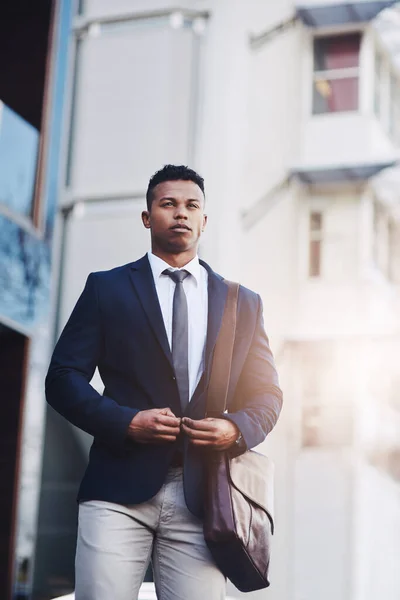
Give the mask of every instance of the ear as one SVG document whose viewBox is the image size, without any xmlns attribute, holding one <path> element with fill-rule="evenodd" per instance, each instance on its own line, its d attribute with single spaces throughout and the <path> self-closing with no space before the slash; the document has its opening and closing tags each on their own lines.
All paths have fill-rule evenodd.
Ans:
<svg viewBox="0 0 400 600">
<path fill-rule="evenodd" d="M 149 211 L 145 210 L 147 211 L 143 211 L 141 215 L 143 224 L 145 228 L 149 229 L 151 227 L 150 220 L 150 215 Z"/>
<path fill-rule="evenodd" d="M 206 214 L 204 214 L 203 217 L 202 231 L 204 232 L 204 230 L 205 230 L 208 218 Z"/>
</svg>

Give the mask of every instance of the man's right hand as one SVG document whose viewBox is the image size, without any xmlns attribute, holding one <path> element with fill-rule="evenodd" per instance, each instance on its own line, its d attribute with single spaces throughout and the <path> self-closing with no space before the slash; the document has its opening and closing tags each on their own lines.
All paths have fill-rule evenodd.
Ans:
<svg viewBox="0 0 400 600">
<path fill-rule="evenodd" d="M 180 427 L 181 419 L 176 417 L 172 411 L 167 407 L 162 409 L 151 409 L 138 412 L 132 420 L 128 429 L 128 436 L 136 442 L 143 443 L 153 443 L 174 442 L 180 432 Z"/>
</svg>

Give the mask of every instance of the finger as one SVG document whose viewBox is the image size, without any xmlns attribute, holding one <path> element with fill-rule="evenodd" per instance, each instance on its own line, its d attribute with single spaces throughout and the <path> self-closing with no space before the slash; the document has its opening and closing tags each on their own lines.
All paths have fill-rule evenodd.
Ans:
<svg viewBox="0 0 400 600">
<path fill-rule="evenodd" d="M 182 425 L 182 430 L 187 434 L 189 438 L 200 440 L 216 441 L 216 437 L 215 432 L 206 431 L 202 430 L 197 430 L 190 428 L 185 425 Z"/>
<path fill-rule="evenodd" d="M 168 407 L 164 407 L 166 408 L 161 409 L 160 414 L 166 415 L 168 416 L 175 417 L 175 415 L 172 410 Z"/>
<path fill-rule="evenodd" d="M 158 426 L 154 431 L 155 436 L 156 435 L 164 435 L 175 436 L 175 437 L 179 435 L 181 431 L 179 427 L 172 427 Z"/>
<path fill-rule="evenodd" d="M 156 423 L 158 423 L 165 426 L 172 427 L 180 427 L 181 421 L 182 420 L 174 416 L 165 415 L 163 414 L 159 414 L 155 419 Z"/>
<path fill-rule="evenodd" d="M 164 442 L 175 442 L 176 440 L 176 436 L 174 435 L 161 434 L 157 434 L 148 439 L 147 441 L 151 443 Z"/>
<path fill-rule="evenodd" d="M 216 426 L 214 418 L 209 418 L 198 420 L 194 420 L 187 417 L 183 417 L 182 421 L 183 425 L 185 425 L 190 428 L 196 430 L 211 431 L 215 430 Z"/>
</svg>

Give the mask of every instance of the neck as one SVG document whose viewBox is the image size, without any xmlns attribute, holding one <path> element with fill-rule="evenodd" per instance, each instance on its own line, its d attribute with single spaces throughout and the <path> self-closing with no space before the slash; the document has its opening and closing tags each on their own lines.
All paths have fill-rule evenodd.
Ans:
<svg viewBox="0 0 400 600">
<path fill-rule="evenodd" d="M 172 267 L 177 268 L 181 268 L 188 264 L 192 259 L 196 257 L 197 253 L 197 248 L 176 254 L 165 252 L 157 248 L 152 247 L 152 253 L 156 256 L 163 260 Z"/>
</svg>

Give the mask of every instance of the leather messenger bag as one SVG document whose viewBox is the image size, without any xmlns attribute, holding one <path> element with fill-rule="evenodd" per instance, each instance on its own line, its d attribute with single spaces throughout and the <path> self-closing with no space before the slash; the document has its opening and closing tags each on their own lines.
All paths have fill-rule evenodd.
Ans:
<svg viewBox="0 0 400 600">
<path fill-rule="evenodd" d="M 206 471 L 204 537 L 217 565 L 225 576 L 243 593 L 269 587 L 268 575 L 270 555 L 270 543 L 274 528 L 273 515 L 273 463 L 265 456 L 251 449 L 238 456 L 230 458 L 229 451 L 209 453 Z M 215 349 L 207 400 L 207 416 L 219 416 L 226 411 L 226 406 L 236 325 L 237 304 L 239 284 L 226 281 L 229 289 L 221 327 Z"/>
</svg>

